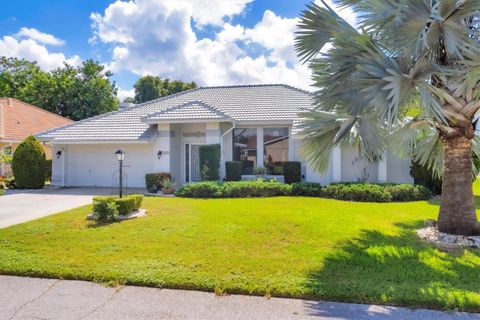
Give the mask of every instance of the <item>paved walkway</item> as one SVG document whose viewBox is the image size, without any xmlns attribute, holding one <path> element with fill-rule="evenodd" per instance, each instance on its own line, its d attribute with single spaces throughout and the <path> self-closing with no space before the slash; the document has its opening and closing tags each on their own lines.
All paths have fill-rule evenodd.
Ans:
<svg viewBox="0 0 480 320">
<path fill-rule="evenodd" d="M 463 313 L 449 313 L 427 310 L 412 310 L 403 308 L 300 300 L 243 296 L 238 295 L 218 297 L 211 293 L 191 291 L 160 289 L 128 286 L 116 288 L 110 288 L 90 282 L 16 277 L 10 276 L 0 276 L 0 319 L 120 319 L 206 319 L 210 320 L 221 319 L 273 319 L 277 320 L 286 319 L 402 319 L 444 320 L 449 319 L 480 319 L 480 315 Z"/>
<path fill-rule="evenodd" d="M 107 195 L 112 194 L 113 189 L 91 188 L 47 188 L 40 190 L 8 190 L 6 195 L 0 197 L 0 229 L 8 226 L 29 221 L 63 211 L 71 209 L 91 203 L 93 197 L 97 195 Z"/>
</svg>

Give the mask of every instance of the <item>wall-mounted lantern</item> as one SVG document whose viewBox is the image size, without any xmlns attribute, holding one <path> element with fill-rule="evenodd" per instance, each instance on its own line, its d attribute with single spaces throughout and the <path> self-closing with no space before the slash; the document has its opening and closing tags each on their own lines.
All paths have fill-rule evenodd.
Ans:
<svg viewBox="0 0 480 320">
<path fill-rule="evenodd" d="M 61 157 L 62 153 L 61 149 L 60 151 L 59 149 L 56 153 L 57 160 L 58 159 Z"/>
<path fill-rule="evenodd" d="M 157 153 L 157 157 L 160 161 L 162 155 L 162 151 L 159 150 Z"/>
</svg>

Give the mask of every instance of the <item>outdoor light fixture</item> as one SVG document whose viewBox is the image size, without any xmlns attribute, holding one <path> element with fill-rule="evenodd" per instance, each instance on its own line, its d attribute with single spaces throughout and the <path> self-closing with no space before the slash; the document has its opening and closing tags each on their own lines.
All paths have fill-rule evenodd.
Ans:
<svg viewBox="0 0 480 320">
<path fill-rule="evenodd" d="M 123 194 L 123 171 L 122 173 L 123 166 L 123 162 L 125 155 L 125 151 L 124 153 L 123 149 L 120 149 L 115 152 L 116 157 L 119 162 L 119 198 L 122 198 Z"/>
<path fill-rule="evenodd" d="M 160 161 L 162 155 L 162 151 L 159 150 L 157 153 L 157 156 Z"/>
<path fill-rule="evenodd" d="M 62 153 L 60 150 L 56 152 L 57 159 L 59 159 L 62 154 Z"/>
</svg>

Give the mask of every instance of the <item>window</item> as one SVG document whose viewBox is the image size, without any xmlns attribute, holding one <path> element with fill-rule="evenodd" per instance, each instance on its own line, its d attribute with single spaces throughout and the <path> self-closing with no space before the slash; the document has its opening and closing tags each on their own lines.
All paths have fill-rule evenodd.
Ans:
<svg viewBox="0 0 480 320">
<path fill-rule="evenodd" d="M 257 132 L 256 128 L 245 128 L 241 129 L 233 129 L 233 161 L 243 161 L 243 167 L 242 174 L 249 175 L 254 174 L 254 169 L 257 165 Z"/>
<path fill-rule="evenodd" d="M 263 139 L 264 147 L 264 164 L 267 169 L 267 173 L 271 175 L 283 175 L 283 163 L 288 160 L 289 128 L 264 128 L 264 135 Z"/>
</svg>

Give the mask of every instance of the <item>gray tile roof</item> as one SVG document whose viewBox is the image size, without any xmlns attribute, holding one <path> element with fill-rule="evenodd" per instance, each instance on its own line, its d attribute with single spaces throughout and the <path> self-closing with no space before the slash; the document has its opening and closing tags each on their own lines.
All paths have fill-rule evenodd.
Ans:
<svg viewBox="0 0 480 320">
<path fill-rule="evenodd" d="M 174 106 L 152 114 L 142 117 L 141 121 L 145 122 L 160 121 L 174 121 L 197 120 L 219 120 L 223 119 L 227 120 L 231 119 L 227 115 L 204 103 L 200 101 L 195 100 L 182 104 L 178 106 Z"/>
<path fill-rule="evenodd" d="M 183 119 L 187 117 L 194 119 L 208 114 L 212 116 L 221 114 L 240 124 L 251 122 L 282 122 L 286 121 L 297 122 L 299 112 L 303 109 L 310 108 L 312 102 L 310 93 L 290 86 L 280 84 L 276 85 L 255 85 L 208 87 L 193 89 L 117 111 L 82 120 L 72 124 L 38 134 L 38 138 L 42 140 L 53 140 L 60 142 L 142 141 L 150 141 L 155 135 L 155 127 L 141 121 L 150 117 L 164 117 L 175 114 Z"/>
</svg>

